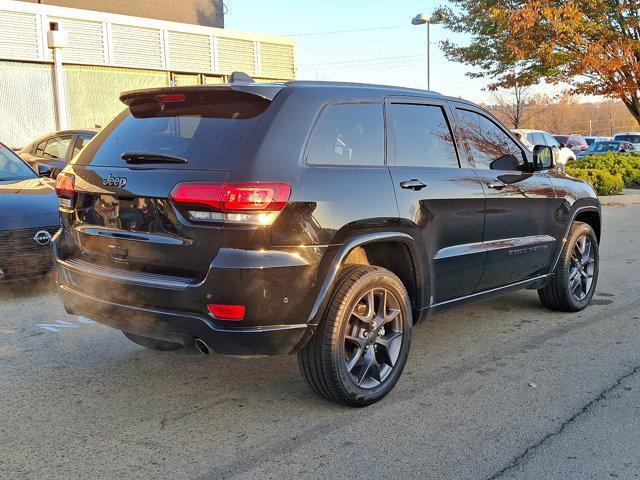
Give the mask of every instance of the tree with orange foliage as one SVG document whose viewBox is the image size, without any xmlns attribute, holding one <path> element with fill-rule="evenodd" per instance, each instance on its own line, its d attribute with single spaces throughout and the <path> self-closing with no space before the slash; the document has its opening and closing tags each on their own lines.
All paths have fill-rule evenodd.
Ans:
<svg viewBox="0 0 640 480">
<path fill-rule="evenodd" d="M 543 79 L 551 83 L 567 83 L 571 88 L 571 93 L 597 95 L 621 100 L 640 125 L 640 1 L 633 0 L 449 0 L 453 7 L 441 7 L 437 13 L 445 18 L 445 24 L 454 31 L 472 34 L 470 45 L 460 46 L 448 41 L 443 42 L 443 49 L 449 58 L 476 67 L 470 77 L 486 77 L 492 80 L 490 88 L 511 87 L 516 84 L 534 84 Z"/>
</svg>

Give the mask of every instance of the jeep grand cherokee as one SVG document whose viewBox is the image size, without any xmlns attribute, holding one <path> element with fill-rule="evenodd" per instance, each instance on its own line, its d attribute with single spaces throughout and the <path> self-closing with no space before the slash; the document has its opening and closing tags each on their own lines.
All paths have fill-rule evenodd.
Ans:
<svg viewBox="0 0 640 480">
<path fill-rule="evenodd" d="M 227 85 L 163 88 L 122 93 L 126 110 L 103 129 L 56 180 L 63 226 L 53 240 L 59 292 L 67 310 L 121 330 L 131 340 L 150 349 L 167 350 L 195 346 L 201 351 L 235 355 L 297 354 L 302 373 L 313 390 L 328 399 L 354 406 L 367 405 L 385 396 L 398 381 L 409 352 L 411 329 L 432 313 L 519 289 L 537 289 L 543 305 L 557 311 L 579 311 L 589 304 L 597 282 L 601 207 L 591 186 L 554 169 L 554 150 L 537 145 L 531 153 L 491 115 L 472 103 L 420 90 L 369 85 L 297 81 L 281 84 L 256 84 L 244 81 Z"/>
</svg>

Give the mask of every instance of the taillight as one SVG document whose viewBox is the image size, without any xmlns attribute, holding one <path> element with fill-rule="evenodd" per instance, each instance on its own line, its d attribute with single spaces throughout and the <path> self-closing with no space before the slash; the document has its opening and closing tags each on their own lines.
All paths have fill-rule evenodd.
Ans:
<svg viewBox="0 0 640 480">
<path fill-rule="evenodd" d="M 209 310 L 216 318 L 224 320 L 242 320 L 245 315 L 245 307 L 240 305 L 229 305 L 213 304 L 209 304 L 208 307 Z"/>
<path fill-rule="evenodd" d="M 290 197 L 291 189 L 287 183 L 273 183 L 253 182 L 231 183 L 224 183 L 179 183 L 173 189 L 169 198 L 173 203 L 187 206 L 189 218 L 195 221 L 242 223 L 265 225 L 271 224 L 286 205 Z M 208 207 L 204 209 L 196 207 Z"/>
<path fill-rule="evenodd" d="M 156 97 L 160 102 L 167 103 L 174 103 L 183 102 L 187 99 L 185 94 L 173 93 L 175 94 L 161 94 Z"/>
<path fill-rule="evenodd" d="M 55 191 L 59 199 L 60 205 L 67 208 L 73 208 L 73 204 L 75 199 L 75 175 L 64 173 L 60 173 L 56 179 Z"/>
<path fill-rule="evenodd" d="M 587 150 L 588 146 L 582 145 L 580 147 L 581 152 L 582 151 L 583 151 Z"/>
</svg>

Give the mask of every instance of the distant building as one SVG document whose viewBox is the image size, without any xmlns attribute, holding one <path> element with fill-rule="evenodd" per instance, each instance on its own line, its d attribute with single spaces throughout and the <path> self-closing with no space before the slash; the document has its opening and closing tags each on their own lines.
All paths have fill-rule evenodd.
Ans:
<svg viewBox="0 0 640 480">
<path fill-rule="evenodd" d="M 133 16 L 184 23 L 220 28 L 224 28 L 224 8 L 222 0 L 98 0 L 19 0 L 32 3 L 67 7 Z"/>
<path fill-rule="evenodd" d="M 181 1 L 159 0 L 94 0 L 62 0 L 41 2 L 0 0 L 0 141 L 12 147 L 22 146 L 40 135 L 59 128 L 54 92 L 54 75 L 52 51 L 47 47 L 47 32 L 53 23 L 61 30 L 68 32 L 68 47 L 61 49 L 67 111 L 66 126 L 72 128 L 103 126 L 125 107 L 117 100 L 120 93 L 127 90 L 159 86 L 222 83 L 234 71 L 243 71 L 260 81 L 287 81 L 295 78 L 294 39 L 229 30 L 196 24 L 223 24 L 222 1 L 190 0 Z M 128 4 L 133 12 L 146 12 L 154 5 L 163 15 L 163 5 L 179 5 L 190 24 L 92 10 L 97 7 L 113 10 Z M 68 8 L 44 3 L 84 5 L 84 9 Z"/>
</svg>

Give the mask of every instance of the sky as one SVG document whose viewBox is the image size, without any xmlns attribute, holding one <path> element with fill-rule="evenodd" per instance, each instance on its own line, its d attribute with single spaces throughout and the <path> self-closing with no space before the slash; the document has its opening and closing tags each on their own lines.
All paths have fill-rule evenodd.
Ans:
<svg viewBox="0 0 640 480">
<path fill-rule="evenodd" d="M 411 25 L 411 19 L 418 13 L 429 14 L 446 2 L 435 0 L 343 0 L 306 1 L 299 0 L 226 0 L 225 28 L 275 35 L 295 36 L 296 44 L 297 79 L 348 81 L 397 85 L 425 89 L 427 85 L 426 25 L 417 26 Z M 483 102 L 489 99 L 486 79 L 471 79 L 465 75 L 471 67 L 447 60 L 438 44 L 446 38 L 463 45 L 470 40 L 466 35 L 453 33 L 440 25 L 431 25 L 431 90 L 447 95 Z M 536 86 L 536 91 L 553 95 L 559 93 L 558 87 Z"/>
</svg>

